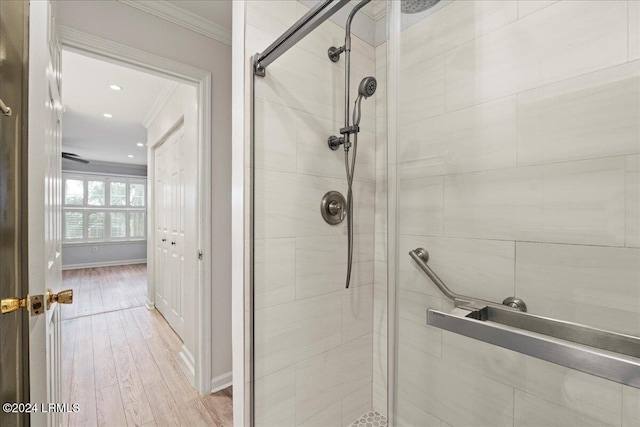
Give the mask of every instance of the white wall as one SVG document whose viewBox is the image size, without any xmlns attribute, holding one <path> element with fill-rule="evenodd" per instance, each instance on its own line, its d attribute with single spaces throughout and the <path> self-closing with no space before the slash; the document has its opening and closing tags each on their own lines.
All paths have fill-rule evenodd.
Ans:
<svg viewBox="0 0 640 427">
<path fill-rule="evenodd" d="M 640 65 L 638 49 L 640 18 L 637 1 L 455 1 L 402 32 L 399 108 L 398 171 L 399 264 L 398 289 L 398 421 L 400 425 L 544 426 L 638 425 L 638 390 L 424 325 L 426 307 L 448 309 L 450 305 L 406 254 L 411 248 L 424 247 L 431 253 L 429 264 L 454 291 L 498 302 L 511 294 L 525 299 L 530 313 L 571 321 L 628 334 L 640 335 L 640 279 L 638 154 L 640 150 Z"/>
<path fill-rule="evenodd" d="M 255 287 L 255 360 L 256 426 L 324 425 L 347 426 L 372 408 L 372 355 L 375 164 L 375 99 L 364 100 L 354 186 L 355 208 L 355 236 L 354 272 L 350 289 L 345 289 L 347 243 L 346 221 L 338 226 L 330 226 L 323 221 L 319 209 L 322 196 L 332 189 L 346 193 L 343 149 L 330 151 L 326 139 L 344 126 L 344 58 L 335 64 L 328 60 L 326 52 L 331 45 L 340 46 L 344 41 L 344 29 L 328 20 L 270 66 L 265 77 L 256 80 Z M 246 57 L 262 50 L 307 11 L 307 7 L 295 1 L 265 2 L 250 0 L 247 4 Z M 375 74 L 374 47 L 354 36 L 352 56 L 352 95 L 363 77 Z"/>
<path fill-rule="evenodd" d="M 231 231 L 231 47 L 116 1 L 59 1 L 61 25 L 69 27 L 210 72 L 212 76 L 212 188 L 212 254 L 213 264 L 212 268 L 213 298 L 212 304 L 213 324 L 213 356 L 212 377 L 231 372 L 231 275 L 230 271 Z"/>
</svg>

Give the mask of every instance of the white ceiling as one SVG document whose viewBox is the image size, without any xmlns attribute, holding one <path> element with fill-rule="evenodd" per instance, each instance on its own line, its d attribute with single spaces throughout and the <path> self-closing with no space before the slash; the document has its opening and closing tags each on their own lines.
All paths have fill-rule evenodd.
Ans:
<svg viewBox="0 0 640 427">
<path fill-rule="evenodd" d="M 167 0 L 166 2 L 214 23 L 231 31 L 232 27 L 232 1 L 228 0 Z"/>
<path fill-rule="evenodd" d="M 77 154 L 89 160 L 108 162 L 143 165 L 147 163 L 146 154 L 146 147 L 138 147 L 136 143 L 146 143 L 146 129 L 142 123 L 158 98 L 171 85 L 176 85 L 173 81 L 156 76 L 67 51 L 63 51 L 62 60 L 63 75 L 62 98 L 65 110 L 62 125 L 62 133 L 63 151 Z M 121 86 L 122 91 L 115 91 L 109 88 L 113 84 Z M 104 118 L 103 113 L 113 114 L 113 118 Z"/>
</svg>

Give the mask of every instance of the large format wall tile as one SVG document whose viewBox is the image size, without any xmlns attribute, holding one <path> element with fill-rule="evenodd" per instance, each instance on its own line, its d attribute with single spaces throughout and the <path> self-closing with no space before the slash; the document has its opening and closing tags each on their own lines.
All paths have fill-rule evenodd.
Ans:
<svg viewBox="0 0 640 427">
<path fill-rule="evenodd" d="M 400 85 L 399 120 L 400 125 L 405 125 L 412 122 L 440 114 L 444 112 L 445 69 L 444 64 L 444 56 L 440 55 L 401 72 L 399 77 Z"/>
<path fill-rule="evenodd" d="M 541 85 L 619 64 L 627 60 L 627 2 L 615 1 L 576 1 L 558 2 L 446 53 L 446 106 L 448 111 L 509 95 Z"/>
<path fill-rule="evenodd" d="M 517 19 L 517 9 L 518 5 L 516 1 L 489 0 L 481 1 L 455 1 L 447 5 L 437 12 L 426 17 L 402 32 L 401 44 L 401 65 L 403 69 L 414 66 L 423 61 L 445 52 L 475 38 L 499 28 Z"/>
<path fill-rule="evenodd" d="M 521 18 L 525 16 L 538 11 L 557 2 L 558 0 L 517 0 L 518 18 Z"/>
<path fill-rule="evenodd" d="M 640 155 L 627 156 L 626 181 L 626 246 L 633 247 L 640 247 Z"/>
<path fill-rule="evenodd" d="M 603 422 L 580 414 L 558 405 L 516 390 L 515 395 L 514 427 L 565 427 L 569 426 L 592 427 L 613 426 L 617 424 L 609 423 L 603 424 Z"/>
<path fill-rule="evenodd" d="M 277 0 L 273 2 L 268 2 L 257 0 L 251 0 L 247 2 L 246 22 L 258 28 L 272 36 L 266 40 L 270 40 L 281 35 L 297 19 L 296 2 L 292 2 L 288 0 Z"/>
<path fill-rule="evenodd" d="M 398 398 L 397 405 L 397 418 L 398 426 L 405 427 L 413 426 L 430 427 L 442 427 L 441 420 L 435 417 L 407 400 L 402 398 Z"/>
<path fill-rule="evenodd" d="M 342 422 L 342 402 L 338 401 L 320 412 L 301 423 L 302 424 L 296 424 L 301 427 L 319 427 L 336 426 L 340 426 Z M 295 384 L 294 389 L 295 391 Z"/>
<path fill-rule="evenodd" d="M 399 265 L 400 275 L 398 284 L 400 288 L 438 297 L 444 296 L 408 255 L 409 250 L 424 247 L 430 254 L 429 265 L 447 285 L 452 291 L 457 293 L 500 302 L 508 296 L 512 296 L 514 292 L 514 268 L 515 246 L 514 242 L 473 239 L 445 238 L 418 236 L 401 236 L 399 244 Z"/>
<path fill-rule="evenodd" d="M 629 0 L 628 5 L 628 11 L 629 15 L 628 19 L 629 37 L 629 49 L 628 53 L 629 57 L 629 61 L 640 59 L 640 3 L 635 0 Z"/>
<path fill-rule="evenodd" d="M 640 426 L 640 389 L 624 386 L 623 389 L 623 414 L 622 427 L 635 427 Z"/>
<path fill-rule="evenodd" d="M 255 164 L 256 168 L 295 172 L 296 168 L 296 129 L 294 125 L 297 112 L 281 105 L 264 101 L 256 100 L 255 127 L 262 130 L 256 136 Z"/>
<path fill-rule="evenodd" d="M 432 357 L 409 347 L 400 344 L 398 366 L 398 399 L 404 399 L 426 412 L 454 426 L 495 427 L 513 427 L 513 388 L 473 372 L 463 370 L 440 359 Z"/>
<path fill-rule="evenodd" d="M 326 295 L 283 304 L 255 311 L 255 374 L 258 378 L 289 366 L 295 363 L 329 350 L 336 348 L 340 344 L 341 324 L 341 298 L 340 293 L 332 293 Z"/>
<path fill-rule="evenodd" d="M 409 124 L 400 128 L 399 149 L 399 162 L 402 163 L 400 176 L 403 180 L 428 176 L 477 171 L 512 167 L 516 167 L 516 97 L 512 96 L 492 102 L 482 104 Z"/>
<path fill-rule="evenodd" d="M 341 336 L 342 344 L 352 340 L 372 333 L 373 321 L 373 285 L 367 285 L 358 287 L 352 286 L 348 289 L 341 290 L 342 296 L 342 331 Z M 352 421 L 357 419 L 353 417 Z"/>
<path fill-rule="evenodd" d="M 617 383 L 508 350 L 503 348 L 443 330 L 442 345 L 442 358 L 460 368 L 470 370 L 541 398 L 551 401 L 587 416 L 616 425 L 621 422 L 622 387 Z"/>
<path fill-rule="evenodd" d="M 525 165 L 640 153 L 640 61 L 630 63 L 528 91 L 518 95 L 518 164 Z"/>
<path fill-rule="evenodd" d="M 518 242 L 516 249 L 516 296 L 523 298 L 532 314 L 576 322 L 604 329 L 640 336 L 640 249 L 632 248 L 595 247 L 586 246 L 522 243 Z"/>
<path fill-rule="evenodd" d="M 256 380 L 255 383 L 255 417 L 256 425 L 265 427 L 274 426 L 291 426 L 295 425 L 295 366 L 291 366 Z"/>
<path fill-rule="evenodd" d="M 296 268 L 295 278 L 296 298 L 301 299 L 342 290 L 345 286 L 347 266 L 347 237 L 342 236 L 328 236 L 301 238 L 296 239 Z M 373 235 L 355 235 L 351 282 L 352 286 L 368 285 L 373 283 Z"/>
<path fill-rule="evenodd" d="M 349 342 L 317 356 L 301 362 L 296 365 L 296 422 L 301 423 L 351 394 L 366 386 L 371 386 L 371 352 L 372 336 L 368 335 L 353 341 Z"/>
<path fill-rule="evenodd" d="M 296 246 L 295 238 L 287 239 L 256 239 L 255 246 L 254 272 L 255 276 L 255 299 L 254 304 L 257 309 L 292 301 L 295 299 Z"/>
<path fill-rule="evenodd" d="M 334 235 L 342 233 L 345 223 L 335 226 L 328 225 L 322 218 L 319 208 L 322 197 L 327 191 L 338 190 L 342 187 L 342 180 L 305 175 L 262 170 L 256 170 L 255 209 L 255 238 L 295 237 L 300 236 Z"/>
<path fill-rule="evenodd" d="M 445 236 L 585 244 L 624 246 L 624 183 L 625 157 L 603 159 L 456 175 L 445 176 L 444 231 Z"/>
<path fill-rule="evenodd" d="M 354 421 L 358 419 L 364 414 L 369 412 L 372 407 L 372 388 L 370 384 L 369 383 L 342 399 L 342 416 L 341 427 L 349 427 Z"/>
<path fill-rule="evenodd" d="M 442 310 L 442 298 L 405 290 L 400 290 L 398 294 L 398 343 L 409 348 L 413 348 L 431 356 L 441 357 L 441 342 L 442 330 L 431 326 L 426 325 L 426 308 Z"/>
<path fill-rule="evenodd" d="M 441 236 L 443 231 L 443 178 L 440 176 L 417 179 L 403 180 L 400 183 L 398 198 L 399 233 L 403 234 L 424 235 L 432 235 Z"/>
</svg>

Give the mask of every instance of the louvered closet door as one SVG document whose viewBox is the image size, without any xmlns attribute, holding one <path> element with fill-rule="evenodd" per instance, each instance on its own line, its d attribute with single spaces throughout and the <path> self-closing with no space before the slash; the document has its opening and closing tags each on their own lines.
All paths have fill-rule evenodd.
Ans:
<svg viewBox="0 0 640 427">
<path fill-rule="evenodd" d="M 183 152 L 184 154 L 184 133 L 181 126 L 171 134 L 166 141 L 156 152 L 164 167 L 160 180 L 157 180 L 157 191 L 161 192 L 162 203 L 155 205 L 163 210 L 157 213 L 163 227 L 156 232 L 163 237 L 157 236 L 156 240 L 161 247 L 159 260 L 161 265 L 156 261 L 157 280 L 161 285 L 156 285 L 157 301 L 157 307 L 177 334 L 182 337 L 184 329 L 184 231 L 185 193 Z"/>
</svg>

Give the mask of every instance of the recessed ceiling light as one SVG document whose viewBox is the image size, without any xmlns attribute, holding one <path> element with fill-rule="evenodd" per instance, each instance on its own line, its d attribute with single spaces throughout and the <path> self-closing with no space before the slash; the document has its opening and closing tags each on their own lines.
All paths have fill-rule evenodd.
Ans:
<svg viewBox="0 0 640 427">
<path fill-rule="evenodd" d="M 111 89 L 115 91 L 119 91 L 123 89 L 121 88 L 123 87 L 113 84 L 109 86 L 110 88 Z"/>
<path fill-rule="evenodd" d="M 142 143 L 137 143 L 136 145 L 139 147 L 143 147 L 145 145 Z"/>
<path fill-rule="evenodd" d="M 113 117 L 112 114 L 106 113 L 104 113 L 103 116 L 107 118 L 111 118 Z"/>
<path fill-rule="evenodd" d="M 135 156 L 131 155 L 128 155 L 129 158 L 133 158 Z"/>
</svg>

